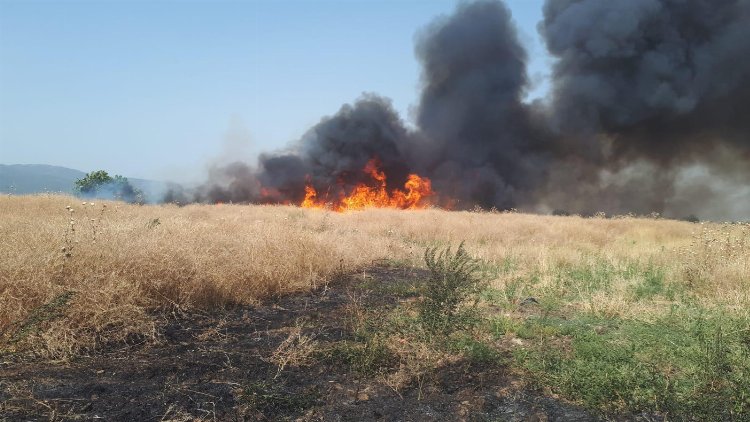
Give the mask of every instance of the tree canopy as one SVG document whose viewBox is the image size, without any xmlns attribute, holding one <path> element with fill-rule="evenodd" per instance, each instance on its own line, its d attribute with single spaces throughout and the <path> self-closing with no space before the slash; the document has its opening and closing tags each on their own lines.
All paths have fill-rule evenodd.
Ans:
<svg viewBox="0 0 750 422">
<path fill-rule="evenodd" d="M 132 186 L 126 177 L 120 175 L 110 176 L 105 170 L 98 170 L 87 174 L 82 178 L 75 181 L 75 191 L 80 195 L 87 197 L 109 198 L 123 200 L 129 202 L 140 203 L 144 203 L 144 195 L 142 191 Z"/>
</svg>

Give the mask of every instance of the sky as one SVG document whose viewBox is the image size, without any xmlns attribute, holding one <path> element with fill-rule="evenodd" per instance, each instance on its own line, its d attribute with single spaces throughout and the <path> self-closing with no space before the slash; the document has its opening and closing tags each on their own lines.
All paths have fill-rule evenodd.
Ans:
<svg viewBox="0 0 750 422">
<path fill-rule="evenodd" d="M 282 149 L 299 139 L 307 129 L 368 91 L 389 97 L 407 124 L 418 101 L 420 69 L 414 55 L 414 36 L 435 18 L 453 12 L 456 2 L 436 0 L 366 1 L 362 0 L 230 1 L 68 1 L 0 0 L 0 164 L 53 164 L 88 171 L 100 169 L 130 177 L 183 181 L 198 181 L 210 162 L 220 159 L 251 160 L 258 152 Z M 507 0 L 530 58 L 529 75 L 535 83 L 529 97 L 542 97 L 546 94 L 550 60 L 536 30 L 544 0 Z"/>
</svg>

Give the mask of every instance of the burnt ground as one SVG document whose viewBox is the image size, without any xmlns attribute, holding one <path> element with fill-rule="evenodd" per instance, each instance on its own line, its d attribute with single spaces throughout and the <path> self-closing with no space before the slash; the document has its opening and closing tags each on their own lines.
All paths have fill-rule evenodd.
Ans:
<svg viewBox="0 0 750 422">
<path fill-rule="evenodd" d="M 401 288 L 404 281 L 424 277 L 423 270 L 382 266 L 371 267 L 356 276 L 346 276 L 326 289 L 277 298 L 261 305 L 238 307 L 214 313 L 175 313 L 161 322 L 159 341 L 142 344 L 112 346 L 89 356 L 62 363 L 3 358 L 0 363 L 0 420 L 88 420 L 97 419 L 117 421 L 248 420 L 356 421 L 367 420 L 429 421 L 438 420 L 502 421 L 598 421 L 595 416 L 529 386 L 508 366 L 501 364 L 481 364 L 465 358 L 446 359 L 419 376 L 395 386 L 384 375 L 396 372 L 402 365 L 386 357 L 377 373 L 358 371 L 351 361 L 319 350 L 337 350 L 328 346 L 356 342 L 351 326 L 351 305 L 355 297 L 363 309 L 385 312 L 414 297 Z M 317 351 L 307 354 L 279 353 L 285 349 L 283 344 L 301 346 L 314 337 Z M 281 370 L 279 357 L 287 356 L 289 361 Z"/>
</svg>

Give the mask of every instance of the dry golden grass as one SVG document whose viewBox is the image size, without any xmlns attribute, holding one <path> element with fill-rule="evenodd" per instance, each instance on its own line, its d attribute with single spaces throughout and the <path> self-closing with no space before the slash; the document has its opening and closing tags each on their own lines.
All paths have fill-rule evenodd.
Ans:
<svg viewBox="0 0 750 422">
<path fill-rule="evenodd" d="M 140 206 L 97 201 L 83 205 L 80 199 L 64 196 L 0 197 L 0 347 L 25 348 L 49 357 L 64 357 L 134 335 L 147 339 L 155 336 L 154 319 L 158 309 L 214 308 L 238 303 L 247 304 L 271 295 L 306 290 L 326 283 L 337 274 L 371 264 L 375 260 L 386 259 L 419 265 L 426 245 L 456 243 L 465 240 L 468 250 L 490 268 L 501 268 L 492 284 L 498 288 L 535 276 L 535 289 L 558 289 L 560 268 L 596 268 L 604 264 L 618 269 L 635 264 L 656 266 L 664 271 L 666 282 L 680 286 L 700 303 L 745 313 L 750 307 L 750 232 L 746 225 L 694 224 L 674 221 L 629 218 L 609 219 L 470 212 L 371 210 L 343 214 L 285 206 L 204 205 L 176 206 Z M 630 288 L 639 278 L 618 278 L 617 272 L 607 290 L 582 291 L 582 299 L 569 306 L 626 317 L 656 315 L 670 306 L 667 300 L 637 301 Z M 520 283 L 519 296 L 527 285 Z"/>
</svg>

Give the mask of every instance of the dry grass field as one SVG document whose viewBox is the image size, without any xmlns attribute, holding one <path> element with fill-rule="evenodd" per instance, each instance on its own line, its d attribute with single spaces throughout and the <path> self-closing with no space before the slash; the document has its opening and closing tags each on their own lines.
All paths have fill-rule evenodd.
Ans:
<svg viewBox="0 0 750 422">
<path fill-rule="evenodd" d="M 741 372 L 750 369 L 750 227 L 746 224 L 691 223 L 656 219 L 555 217 L 513 213 L 375 210 L 341 213 L 284 206 L 235 205 L 141 206 L 105 201 L 86 202 L 67 196 L 2 197 L 0 203 L 0 348 L 1 352 L 54 360 L 69 359 L 136 338 L 146 342 L 158 340 L 157 318 L 169 312 L 226 309 L 236 305 L 253 305 L 270 297 L 318 289 L 345 275 L 358 274 L 379 263 L 403 268 L 422 267 L 425 247 L 456 245 L 462 240 L 488 282 L 480 295 L 481 320 L 469 337 L 454 338 L 447 350 L 459 350 L 479 360 L 492 358 L 491 345 L 512 345 L 513 365 L 545 388 L 584 406 L 605 411 L 644 410 L 673 415 L 676 407 L 717 411 L 698 398 L 720 399 L 727 416 L 748 415 L 750 382 Z M 393 286 L 383 293 L 399 294 Z"/>
</svg>

